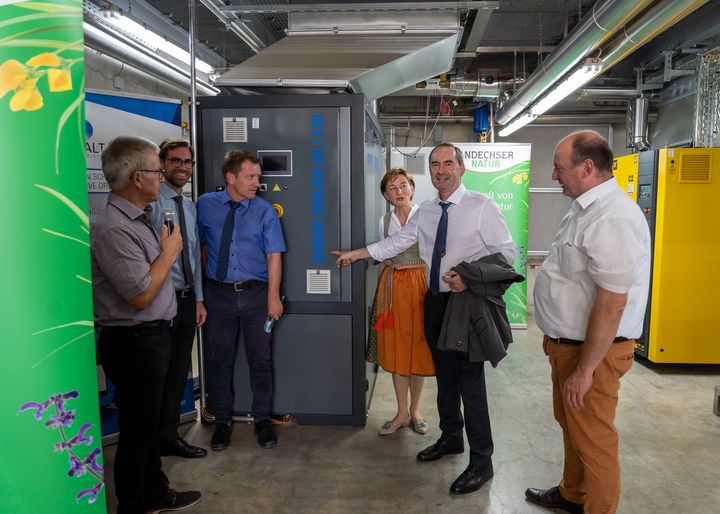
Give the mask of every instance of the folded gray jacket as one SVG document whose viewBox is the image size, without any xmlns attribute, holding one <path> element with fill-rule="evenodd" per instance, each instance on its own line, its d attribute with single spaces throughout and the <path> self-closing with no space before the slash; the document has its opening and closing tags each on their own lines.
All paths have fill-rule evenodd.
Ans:
<svg viewBox="0 0 720 514">
<path fill-rule="evenodd" d="M 511 328 L 502 296 L 512 283 L 526 280 L 523 276 L 515 272 L 513 267 L 497 252 L 472 262 L 463 262 L 451 268 L 461 276 L 468 289 L 458 293 L 452 293 L 446 307 L 441 331 L 437 345 L 438 350 L 459 352 L 468 354 L 471 362 L 489 361 L 494 368 L 506 354 L 507 347 L 512 340 Z"/>
</svg>

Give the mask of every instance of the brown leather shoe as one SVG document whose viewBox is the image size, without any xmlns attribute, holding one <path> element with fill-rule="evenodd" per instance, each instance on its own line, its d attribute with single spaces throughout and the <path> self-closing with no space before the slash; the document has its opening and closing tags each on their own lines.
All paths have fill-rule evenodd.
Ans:
<svg viewBox="0 0 720 514">
<path fill-rule="evenodd" d="M 583 514 L 584 510 L 583 505 L 571 502 L 562 497 L 559 488 L 556 486 L 545 490 L 541 489 L 529 488 L 525 491 L 526 498 L 532 502 L 546 507 L 564 510 L 572 514 Z"/>
</svg>

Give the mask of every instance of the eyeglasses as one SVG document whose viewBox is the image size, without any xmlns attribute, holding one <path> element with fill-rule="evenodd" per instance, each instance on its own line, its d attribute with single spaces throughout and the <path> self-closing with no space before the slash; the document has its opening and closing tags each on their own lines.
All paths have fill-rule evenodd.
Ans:
<svg viewBox="0 0 720 514">
<path fill-rule="evenodd" d="M 398 191 L 402 191 L 404 192 L 409 190 L 410 186 L 408 182 L 404 182 L 398 186 L 391 185 L 386 188 L 386 191 L 390 193 L 397 193 Z"/>
<path fill-rule="evenodd" d="M 166 160 L 171 162 L 174 167 L 186 166 L 190 167 L 194 166 L 195 162 L 194 160 L 188 159 L 182 160 L 184 159 L 177 158 L 173 157 L 175 158 L 167 158 Z"/>
<path fill-rule="evenodd" d="M 162 169 L 153 170 L 147 169 L 137 169 L 136 171 L 148 173 L 155 173 L 159 174 L 159 178 L 163 177 L 165 173 L 165 169 L 160 168 Z"/>
</svg>

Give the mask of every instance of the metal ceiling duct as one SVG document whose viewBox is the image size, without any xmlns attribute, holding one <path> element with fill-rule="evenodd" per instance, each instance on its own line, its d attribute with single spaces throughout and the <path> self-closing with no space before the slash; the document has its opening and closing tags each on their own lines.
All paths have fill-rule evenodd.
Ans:
<svg viewBox="0 0 720 514">
<path fill-rule="evenodd" d="M 86 18 L 83 27 L 86 46 L 95 49 L 168 83 L 172 84 L 179 88 L 187 91 L 191 91 L 191 83 L 190 72 L 149 51 L 141 45 L 117 31 L 113 32 L 107 27 L 93 24 L 91 19 Z M 197 92 L 206 95 L 218 95 L 219 90 L 203 80 L 197 79 L 196 84 Z"/>
<path fill-rule="evenodd" d="M 215 83 L 222 87 L 275 88 L 279 87 L 345 89 L 364 94 L 368 100 L 374 100 L 445 72 L 451 68 L 458 41 L 460 26 L 457 11 L 433 11 L 393 12 L 330 12 L 318 17 L 315 13 L 291 13 L 288 35 L 220 77 Z"/>
<path fill-rule="evenodd" d="M 638 97 L 635 101 L 633 136 L 633 146 L 641 152 L 650 148 L 650 143 L 648 139 L 648 121 L 649 101 L 648 97 Z"/>
<path fill-rule="evenodd" d="M 524 86 L 497 111 L 497 121 L 504 125 L 508 123 L 524 110 L 536 99 L 579 63 L 589 53 L 598 48 L 647 6 L 653 0 L 607 0 L 595 4 L 590 15 L 565 38 L 561 44 L 528 79 Z"/>
<path fill-rule="evenodd" d="M 631 53 L 700 7 L 708 2 L 708 0 L 663 0 L 646 11 L 643 15 L 628 26 L 624 27 L 622 32 L 608 44 L 601 57 L 604 72 L 625 58 Z"/>
<path fill-rule="evenodd" d="M 641 92 L 634 88 L 621 88 L 599 87 L 586 87 L 577 91 L 579 96 L 584 97 L 612 98 L 617 97 L 636 97 L 640 96 Z"/>
</svg>

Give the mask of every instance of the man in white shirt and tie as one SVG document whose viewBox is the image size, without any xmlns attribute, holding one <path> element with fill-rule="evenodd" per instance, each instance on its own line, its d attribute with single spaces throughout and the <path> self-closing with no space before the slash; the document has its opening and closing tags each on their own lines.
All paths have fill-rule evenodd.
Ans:
<svg viewBox="0 0 720 514">
<path fill-rule="evenodd" d="M 435 461 L 446 455 L 464 453 L 463 427 L 467 433 L 470 450 L 470 464 L 451 486 L 451 494 L 464 494 L 477 490 L 493 476 L 492 460 L 493 446 L 487 400 L 483 362 L 470 362 L 465 354 L 438 350 L 437 345 L 446 305 L 452 292 L 461 292 L 467 288 L 458 274 L 450 269 L 462 262 L 471 262 L 494 253 L 500 253 L 511 265 L 515 257 L 515 247 L 504 219 L 497 205 L 482 194 L 467 190 L 460 181 L 465 169 L 461 150 L 450 144 L 443 143 L 431 151 L 429 162 L 432 183 L 438 191 L 438 196 L 421 204 L 419 210 L 400 231 L 385 239 L 367 247 L 346 252 L 332 252 L 338 255 L 337 264 L 346 266 L 357 260 L 371 257 L 379 261 L 390 258 L 419 242 L 420 257 L 427 264 L 429 291 L 425 299 L 425 334 L 433 356 L 438 386 L 437 402 L 442 435 L 436 443 L 421 451 L 416 457 L 419 462 Z M 461 400 L 464 406 L 464 419 L 460 408 Z"/>
</svg>

